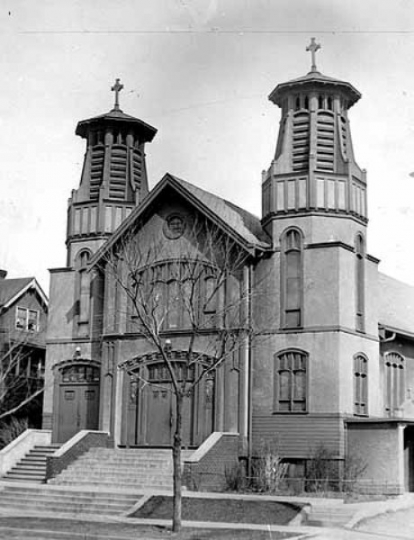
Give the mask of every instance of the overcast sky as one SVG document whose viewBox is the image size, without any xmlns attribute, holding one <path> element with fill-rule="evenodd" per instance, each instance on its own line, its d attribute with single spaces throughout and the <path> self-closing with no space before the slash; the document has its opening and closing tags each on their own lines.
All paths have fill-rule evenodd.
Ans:
<svg viewBox="0 0 414 540">
<path fill-rule="evenodd" d="M 368 171 L 369 230 L 368 251 L 382 260 L 380 270 L 414 285 L 414 177 L 414 95 L 414 3 L 410 0 L 75 0 L 0 0 L 0 66 L 2 83 L 0 93 L 0 267 L 9 270 L 9 277 L 35 275 L 48 293 L 48 268 L 65 266 L 66 203 L 72 189 L 78 187 L 85 148 L 83 140 L 73 134 L 78 121 L 109 111 L 113 105 L 111 86 L 117 76 L 125 86 L 120 97 L 122 110 L 151 124 L 159 130 L 152 144 L 147 145 L 147 164 L 152 188 L 168 171 L 260 215 L 261 171 L 269 166 L 275 148 L 280 111 L 266 97 L 277 84 L 308 73 L 311 60 L 305 50 L 312 36 L 323 46 L 316 56 L 320 72 L 351 82 L 364 96 L 349 113 L 357 163 Z"/>
</svg>

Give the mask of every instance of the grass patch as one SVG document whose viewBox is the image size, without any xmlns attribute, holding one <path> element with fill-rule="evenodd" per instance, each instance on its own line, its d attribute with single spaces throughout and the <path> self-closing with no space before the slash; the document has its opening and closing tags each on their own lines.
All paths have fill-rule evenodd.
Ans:
<svg viewBox="0 0 414 540">
<path fill-rule="evenodd" d="M 182 497 L 182 519 L 188 521 L 199 521 L 233 523 L 240 523 L 286 525 L 301 511 L 302 506 L 293 504 L 268 501 L 256 501 L 237 499 L 219 499 Z M 173 505 L 173 497 L 163 496 L 153 496 L 130 517 L 158 519 L 172 519 Z"/>
<path fill-rule="evenodd" d="M 102 540 L 117 537 L 121 540 L 129 540 L 135 538 L 145 538 L 145 540 L 285 540 L 297 535 L 297 533 L 288 533 L 268 531 L 216 529 L 212 530 L 204 529 L 184 528 L 180 534 L 172 533 L 169 528 L 132 524 L 88 522 L 84 521 L 47 518 L 20 518 L 0 518 L 0 538 L 16 539 L 36 537 L 36 531 L 62 532 L 80 534 L 84 540 Z M 23 532 L 27 530 L 27 536 Z"/>
</svg>

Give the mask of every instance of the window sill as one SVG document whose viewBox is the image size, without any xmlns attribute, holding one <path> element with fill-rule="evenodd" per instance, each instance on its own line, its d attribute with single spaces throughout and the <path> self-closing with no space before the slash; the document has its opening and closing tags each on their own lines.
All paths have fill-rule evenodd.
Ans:
<svg viewBox="0 0 414 540">
<path fill-rule="evenodd" d="M 309 411 L 274 411 L 273 410 L 272 415 L 299 415 L 301 416 L 309 414 Z"/>
</svg>

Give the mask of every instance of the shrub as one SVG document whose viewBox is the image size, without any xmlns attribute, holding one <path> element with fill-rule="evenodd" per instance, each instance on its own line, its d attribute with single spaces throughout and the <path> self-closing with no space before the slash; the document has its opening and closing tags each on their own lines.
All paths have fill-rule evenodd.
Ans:
<svg viewBox="0 0 414 540">
<path fill-rule="evenodd" d="M 12 417 L 10 421 L 6 423 L 0 425 L 0 448 L 3 448 L 9 444 L 28 428 L 28 419 L 26 418 L 21 419 L 21 418 Z"/>
<path fill-rule="evenodd" d="M 258 456 L 253 463 L 253 487 L 259 491 L 263 492 L 274 493 L 281 489 L 281 485 L 286 477 L 288 469 L 288 464 L 283 462 L 276 444 L 264 443 L 258 448 L 257 455 Z"/>
</svg>

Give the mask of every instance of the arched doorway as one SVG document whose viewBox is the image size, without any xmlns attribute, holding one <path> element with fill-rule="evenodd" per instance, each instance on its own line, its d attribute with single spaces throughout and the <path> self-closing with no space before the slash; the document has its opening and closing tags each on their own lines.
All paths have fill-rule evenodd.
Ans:
<svg viewBox="0 0 414 540">
<path fill-rule="evenodd" d="M 152 361 L 143 363 L 142 359 L 128 362 L 125 367 L 126 371 L 124 382 L 123 416 L 121 442 L 125 446 L 171 446 L 176 424 L 176 400 L 170 375 L 167 367 L 161 358 L 155 357 Z M 213 372 L 207 375 L 184 399 L 182 412 L 183 424 L 182 443 L 184 447 L 191 447 L 198 446 L 214 429 L 214 413 L 215 377 Z M 188 369 L 186 363 L 178 353 L 172 353 L 173 359 L 173 367 L 178 381 L 186 381 L 189 386 L 193 383 L 201 366 Z"/>
<path fill-rule="evenodd" d="M 75 363 L 72 362 L 59 368 L 58 375 L 58 404 L 57 427 L 57 442 L 65 442 L 82 429 L 93 430 L 98 429 L 99 419 L 99 393 L 100 371 L 99 363 L 84 361 Z"/>
</svg>

